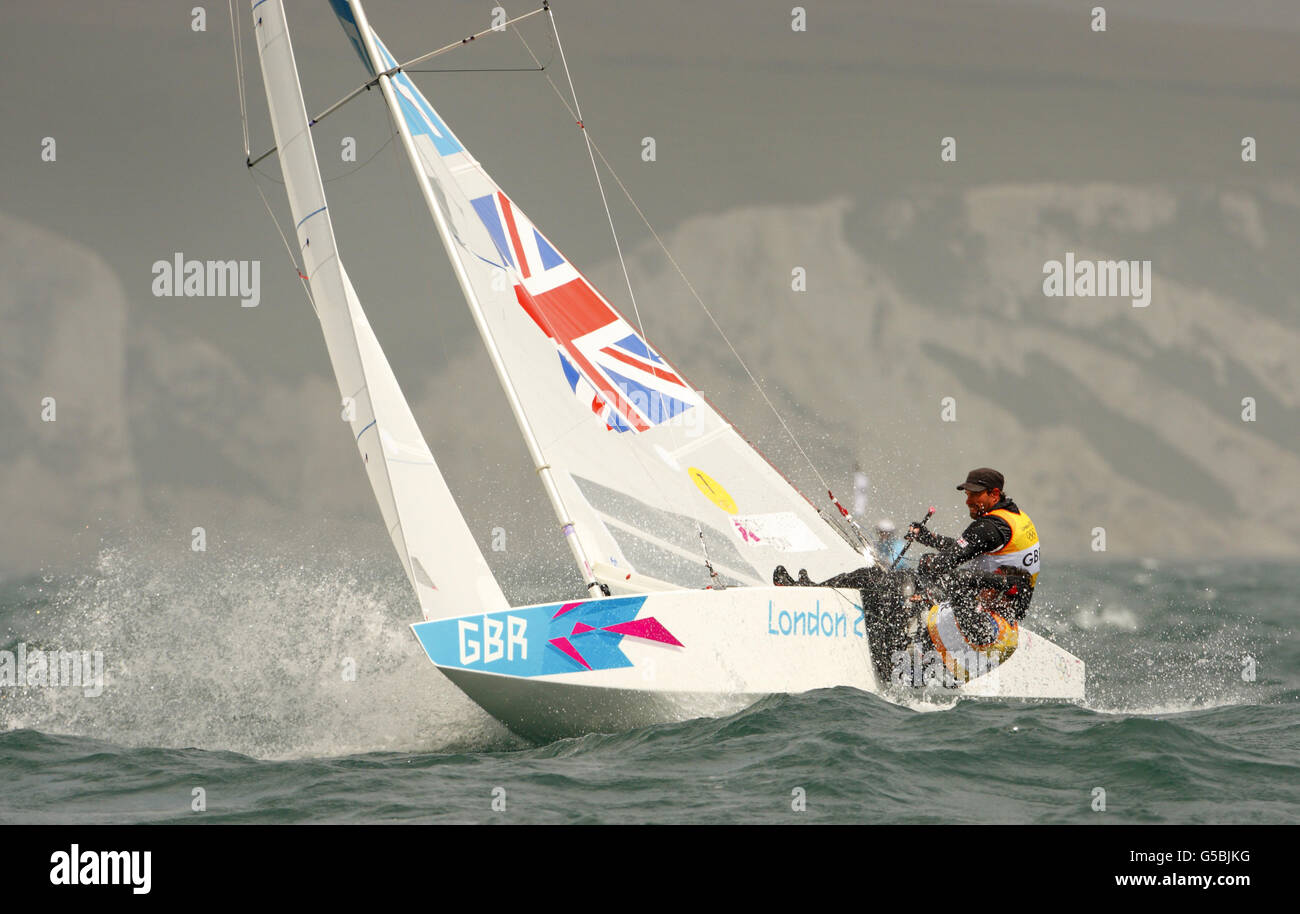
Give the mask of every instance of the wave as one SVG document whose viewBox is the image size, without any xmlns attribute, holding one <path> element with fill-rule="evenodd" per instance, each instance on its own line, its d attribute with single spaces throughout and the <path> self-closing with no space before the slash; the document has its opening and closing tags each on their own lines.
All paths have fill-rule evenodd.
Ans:
<svg viewBox="0 0 1300 914">
<path fill-rule="evenodd" d="M 94 573 L 61 580 L 48 576 L 9 590 L 3 606 L 8 631 L 22 630 L 25 649 L 99 652 L 103 656 L 104 690 L 96 698 L 75 687 L 6 689 L 0 702 L 0 726 L 101 739 L 123 746 L 228 750 L 263 759 L 335 756 L 377 751 L 452 751 L 462 747 L 511 748 L 522 744 L 445 679 L 424 657 L 408 627 L 420 615 L 397 564 L 344 555 L 335 563 L 247 554 L 169 553 L 124 547 L 102 550 Z"/>
</svg>

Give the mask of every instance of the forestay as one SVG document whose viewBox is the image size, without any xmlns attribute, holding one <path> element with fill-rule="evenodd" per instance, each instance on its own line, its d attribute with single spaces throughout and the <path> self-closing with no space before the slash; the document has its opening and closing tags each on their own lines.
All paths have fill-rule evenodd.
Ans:
<svg viewBox="0 0 1300 914">
<path fill-rule="evenodd" d="M 557 514 L 570 521 L 599 578 L 615 586 L 632 572 L 678 586 L 696 587 L 710 583 L 704 551 L 725 583 L 768 583 L 775 564 L 807 568 L 816 578 L 861 565 L 865 560 L 608 302 L 492 179 L 398 65 L 354 2 L 331 0 L 336 13 L 371 75 L 387 73 L 413 167 L 432 185 L 430 205 L 450 227 L 448 254 L 470 283 L 465 294 L 489 349 L 499 354 L 499 371 L 526 438 L 533 435 L 539 468 L 550 473 L 558 495 Z"/>
<path fill-rule="evenodd" d="M 342 416 L 350 425 L 386 526 L 427 619 L 507 607 L 507 603 L 451 495 L 392 372 L 338 256 L 281 0 L 252 0 L 258 50 L 279 157 L 306 275 L 343 400 Z"/>
</svg>

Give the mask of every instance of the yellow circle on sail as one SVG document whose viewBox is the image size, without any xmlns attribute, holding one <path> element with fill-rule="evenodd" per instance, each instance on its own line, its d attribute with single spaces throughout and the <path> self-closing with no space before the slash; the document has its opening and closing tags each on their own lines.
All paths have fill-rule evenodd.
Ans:
<svg viewBox="0 0 1300 914">
<path fill-rule="evenodd" d="M 698 468 L 691 467 L 689 471 L 689 475 L 699 489 L 710 501 L 729 514 L 737 514 L 738 508 L 733 498 L 718 482 Z"/>
</svg>

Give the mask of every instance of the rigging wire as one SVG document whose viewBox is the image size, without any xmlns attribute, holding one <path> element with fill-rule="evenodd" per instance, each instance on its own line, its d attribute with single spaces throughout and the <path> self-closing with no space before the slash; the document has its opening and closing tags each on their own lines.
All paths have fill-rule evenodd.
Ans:
<svg viewBox="0 0 1300 914">
<path fill-rule="evenodd" d="M 546 8 L 554 40 L 573 102 L 573 107 L 569 109 L 583 135 L 601 199 L 607 218 L 615 248 L 628 291 L 638 331 L 642 340 L 648 340 L 636 296 L 604 186 L 593 150 L 593 143 L 586 129 L 571 73 L 555 21 L 554 14 L 547 3 Z M 703 524 L 698 514 L 692 511 L 705 565 L 715 586 L 721 586 L 718 575 L 709 558 Z M 519 30 L 515 28 L 516 34 L 535 61 L 543 69 Z M 681 442 L 681 431 L 676 425 L 671 425 L 674 442 Z M 651 360 L 650 373 L 657 378 L 661 377 L 659 368 Z M 559 95 L 559 90 L 548 76 L 548 82 Z"/>
<path fill-rule="evenodd" d="M 309 285 L 307 277 L 302 271 L 284 232 L 281 228 L 278 220 L 275 215 L 260 186 L 249 169 L 250 178 L 262 201 L 284 245 L 290 261 L 294 268 L 314 313 L 319 316 Z"/>
<path fill-rule="evenodd" d="M 766 405 L 779 422 L 787 437 L 791 441 L 824 488 L 830 492 L 830 485 L 798 440 L 781 414 L 693 285 L 607 158 L 592 138 L 582 118 L 575 92 L 572 106 L 548 73 L 546 80 L 582 132 L 589 152 L 619 258 L 632 301 L 634 312 L 642 338 L 646 338 L 627 268 L 595 160 L 598 156 L 692 295 L 744 371 Z M 849 534 L 820 508 L 809 500 L 809 504 L 828 525 L 853 547 L 857 548 Z M 553 11 L 547 10 L 571 92 L 573 84 L 555 25 Z M 540 65 L 539 59 L 517 27 L 515 33 L 533 60 Z"/>
<path fill-rule="evenodd" d="M 250 154 L 250 136 L 246 95 L 246 79 L 244 75 L 241 20 L 234 13 L 234 0 L 230 0 L 229 6 L 232 28 L 232 42 L 234 46 L 235 67 L 244 143 L 245 158 L 246 162 Z M 307 299 L 313 310 L 319 316 L 307 279 L 277 218 L 254 174 L 255 168 L 251 167 L 246 168 L 247 173 L 283 243 L 289 260 L 301 284 Z M 266 174 L 257 172 L 267 178 L 278 183 L 284 183 Z"/>
<path fill-rule="evenodd" d="M 571 75 L 554 20 L 554 14 L 547 4 L 547 11 L 558 51 L 573 102 L 573 107 L 569 109 L 582 133 L 585 141 L 606 215 L 637 323 L 637 327 L 642 339 L 646 339 L 642 318 L 612 214 L 592 148 L 593 144 L 583 122 L 581 111 Z M 658 369 L 651 362 L 651 370 L 655 377 L 659 377 Z M 515 28 L 516 34 L 524 41 L 522 34 Z M 548 81 L 555 89 L 555 83 L 547 76 Z M 531 56 L 531 49 L 524 43 Z"/>
<path fill-rule="evenodd" d="M 486 68 L 459 68 L 403 69 L 403 73 L 475 73 L 498 72 L 537 72 L 545 70 L 545 65 L 535 67 L 508 67 Z"/>
<path fill-rule="evenodd" d="M 250 154 L 250 140 L 247 111 L 245 84 L 242 56 L 242 27 L 234 12 L 234 0 L 229 0 L 229 7 L 232 29 L 232 42 L 234 46 L 235 70 L 239 98 L 245 155 L 246 159 Z"/>
<path fill-rule="evenodd" d="M 826 481 L 811 459 L 804 450 L 778 410 L 767 396 L 758 380 L 734 346 L 720 325 L 646 216 L 597 144 L 591 138 L 577 111 L 569 103 L 548 75 L 547 80 L 582 130 L 589 148 L 596 154 L 609 172 L 686 285 L 692 296 L 711 322 L 762 397 L 765 403 L 780 422 L 783 429 L 823 485 L 827 485 Z M 520 39 L 532 55 L 531 49 L 520 34 Z"/>
</svg>

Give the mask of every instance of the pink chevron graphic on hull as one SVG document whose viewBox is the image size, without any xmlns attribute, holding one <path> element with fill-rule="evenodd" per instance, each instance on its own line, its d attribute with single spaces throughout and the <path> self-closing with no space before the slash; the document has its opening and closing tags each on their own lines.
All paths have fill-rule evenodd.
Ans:
<svg viewBox="0 0 1300 914">
<path fill-rule="evenodd" d="M 606 627 L 602 630 L 677 646 L 684 646 L 653 617 L 643 619 L 638 619 Z"/>
<path fill-rule="evenodd" d="M 570 642 L 569 638 L 594 632 L 605 632 L 618 636 L 627 636 L 680 647 L 685 646 L 652 616 L 642 619 L 633 619 L 607 626 L 596 627 L 581 621 L 575 621 L 569 635 L 551 638 L 548 643 L 588 670 L 594 669 L 579 650 Z M 552 621 L 578 608 L 598 608 L 601 601 L 586 600 L 564 603 L 551 617 Z M 596 642 L 587 641 L 588 646 Z"/>
<path fill-rule="evenodd" d="M 577 601 L 564 604 L 561 607 L 551 618 L 554 619 L 582 605 L 584 601 Z"/>
<path fill-rule="evenodd" d="M 562 651 L 571 658 L 580 663 L 584 667 L 590 671 L 592 668 L 576 649 L 570 644 L 566 638 L 561 637 L 559 638 L 550 639 L 550 643 Z"/>
</svg>

